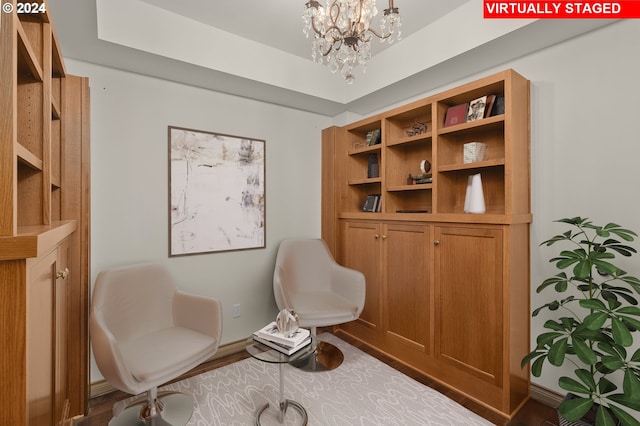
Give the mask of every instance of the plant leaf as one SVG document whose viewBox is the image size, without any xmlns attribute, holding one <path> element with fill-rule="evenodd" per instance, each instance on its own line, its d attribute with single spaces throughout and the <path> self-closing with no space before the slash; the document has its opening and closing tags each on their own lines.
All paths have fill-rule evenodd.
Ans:
<svg viewBox="0 0 640 426">
<path fill-rule="evenodd" d="M 544 360 L 548 357 L 544 356 L 542 356 L 538 358 L 531 364 L 531 374 L 535 376 L 536 377 L 540 377 L 542 372 L 542 368 L 544 363 Z"/>
<path fill-rule="evenodd" d="M 568 343 L 568 338 L 564 338 L 557 341 L 551 346 L 549 350 L 548 357 L 549 361 L 552 365 L 559 366 L 563 364 L 567 349 Z"/>
<path fill-rule="evenodd" d="M 548 345 L 551 345 L 554 340 L 558 337 L 562 336 L 563 334 L 564 333 L 556 332 L 549 332 L 547 333 L 543 333 L 538 336 L 536 342 L 537 340 L 537 345 L 540 350 Z"/>
<path fill-rule="evenodd" d="M 623 228 L 619 225 L 614 223 L 609 223 L 603 227 L 603 230 L 614 234 L 626 241 L 633 241 L 637 235 L 634 231 Z"/>
<path fill-rule="evenodd" d="M 583 323 L 588 329 L 593 330 L 598 330 L 604 325 L 608 318 L 608 314 L 605 312 L 596 312 L 585 317 Z"/>
<path fill-rule="evenodd" d="M 601 405 L 598 408 L 596 416 L 596 426 L 616 426 L 616 422 L 613 419 L 607 408 Z"/>
<path fill-rule="evenodd" d="M 581 340 L 573 337 L 572 342 L 573 348 L 576 354 L 580 360 L 589 365 L 593 365 L 596 363 L 597 359 L 596 353 L 587 345 Z M 595 388 L 595 382 L 594 385 Z"/>
<path fill-rule="evenodd" d="M 640 308 L 639 308 L 635 306 L 626 306 L 621 308 L 616 312 L 625 314 L 630 315 L 640 316 Z"/>
<path fill-rule="evenodd" d="M 565 418 L 566 420 L 575 422 L 582 418 L 591 408 L 595 402 L 590 398 L 582 398 L 578 397 L 573 399 L 564 401 L 559 405 L 558 410 Z"/>
<path fill-rule="evenodd" d="M 559 378 L 558 383 L 559 386 L 566 391 L 581 394 L 585 394 L 589 395 L 591 393 L 591 389 L 590 389 L 583 384 L 572 378 L 564 376 Z"/>
<path fill-rule="evenodd" d="M 633 342 L 633 338 L 630 332 L 627 328 L 621 321 L 614 317 L 615 318 L 611 318 L 612 328 L 612 333 L 614 341 L 619 344 L 625 347 L 630 346 Z"/>
<path fill-rule="evenodd" d="M 612 371 L 617 370 L 624 366 L 624 361 L 614 356 L 602 356 L 601 359 L 602 363 L 604 364 L 607 369 L 612 370 Z"/>
<path fill-rule="evenodd" d="M 589 370 L 583 369 L 579 369 L 575 370 L 575 372 L 576 376 L 586 385 L 587 385 L 589 389 L 591 392 L 595 392 L 596 388 L 596 383 L 593 375 Z"/>
<path fill-rule="evenodd" d="M 633 416 L 630 415 L 625 411 L 614 405 L 610 405 L 609 407 L 617 418 L 618 418 L 623 426 L 640 426 L 640 421 Z"/>
<path fill-rule="evenodd" d="M 601 310 L 605 310 L 607 309 L 605 304 L 600 300 L 596 299 L 585 299 L 579 301 L 579 305 L 584 308 L 588 309 Z"/>
<path fill-rule="evenodd" d="M 598 388 L 601 394 L 606 394 L 614 391 L 617 390 L 617 386 L 612 382 L 604 377 L 601 377 L 598 383 Z"/>
<path fill-rule="evenodd" d="M 640 399 L 636 396 L 632 396 L 624 394 L 614 394 L 607 397 L 607 398 L 615 402 L 640 412 Z"/>
<path fill-rule="evenodd" d="M 634 373 L 631 369 L 626 369 L 623 380 L 623 391 L 625 395 L 629 395 L 634 397 L 635 399 L 640 400 L 640 379 Z"/>
</svg>

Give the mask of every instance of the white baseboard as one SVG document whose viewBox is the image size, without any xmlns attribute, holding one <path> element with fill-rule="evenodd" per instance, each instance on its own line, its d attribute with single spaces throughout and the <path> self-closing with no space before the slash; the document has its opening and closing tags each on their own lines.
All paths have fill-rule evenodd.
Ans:
<svg viewBox="0 0 640 426">
<path fill-rule="evenodd" d="M 530 397 L 544 404 L 552 407 L 557 408 L 564 396 L 541 386 L 532 383 L 530 386 Z"/>
<path fill-rule="evenodd" d="M 217 352 L 209 359 L 204 362 L 207 362 L 240 352 L 246 349 L 246 340 L 238 341 L 226 344 L 219 347 Z M 90 398 L 109 393 L 116 390 L 113 386 L 103 379 L 90 383 Z"/>
</svg>

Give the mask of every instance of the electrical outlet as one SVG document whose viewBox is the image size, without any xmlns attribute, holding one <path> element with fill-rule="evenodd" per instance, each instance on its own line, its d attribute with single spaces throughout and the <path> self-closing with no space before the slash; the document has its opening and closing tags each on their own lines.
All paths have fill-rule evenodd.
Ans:
<svg viewBox="0 0 640 426">
<path fill-rule="evenodd" d="M 240 304 L 234 304 L 233 307 L 233 317 L 235 318 L 240 317 L 241 313 L 240 306 Z"/>
</svg>

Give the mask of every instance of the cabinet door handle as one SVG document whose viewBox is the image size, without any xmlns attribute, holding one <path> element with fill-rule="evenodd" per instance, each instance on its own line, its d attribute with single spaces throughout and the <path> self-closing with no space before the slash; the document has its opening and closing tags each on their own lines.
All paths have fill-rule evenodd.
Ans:
<svg viewBox="0 0 640 426">
<path fill-rule="evenodd" d="M 60 278 L 65 279 L 67 278 L 69 273 L 69 269 L 67 268 L 66 268 L 62 271 L 58 271 L 56 275 L 56 278 Z"/>
<path fill-rule="evenodd" d="M 440 243 L 440 241 L 438 240 L 434 240 L 434 246 L 438 246 Z"/>
<path fill-rule="evenodd" d="M 382 238 L 384 240 L 388 237 L 385 235 L 383 235 Z"/>
<path fill-rule="evenodd" d="M 378 239 L 379 237 L 378 233 L 377 235 L 376 233 L 374 236 L 374 239 Z"/>
</svg>

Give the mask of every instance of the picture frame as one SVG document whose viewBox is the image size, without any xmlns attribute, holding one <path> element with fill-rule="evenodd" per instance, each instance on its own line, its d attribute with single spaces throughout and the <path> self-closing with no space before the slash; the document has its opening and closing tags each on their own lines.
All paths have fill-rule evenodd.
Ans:
<svg viewBox="0 0 640 426">
<path fill-rule="evenodd" d="M 168 126 L 169 167 L 169 257 L 208 253 L 265 248 L 266 234 L 266 211 L 265 174 L 266 144 L 265 140 L 172 126 Z"/>
<path fill-rule="evenodd" d="M 467 113 L 466 121 L 469 122 L 478 120 L 484 118 L 484 114 L 487 101 L 487 96 L 485 95 L 474 100 L 469 103 L 469 107 Z"/>
</svg>

